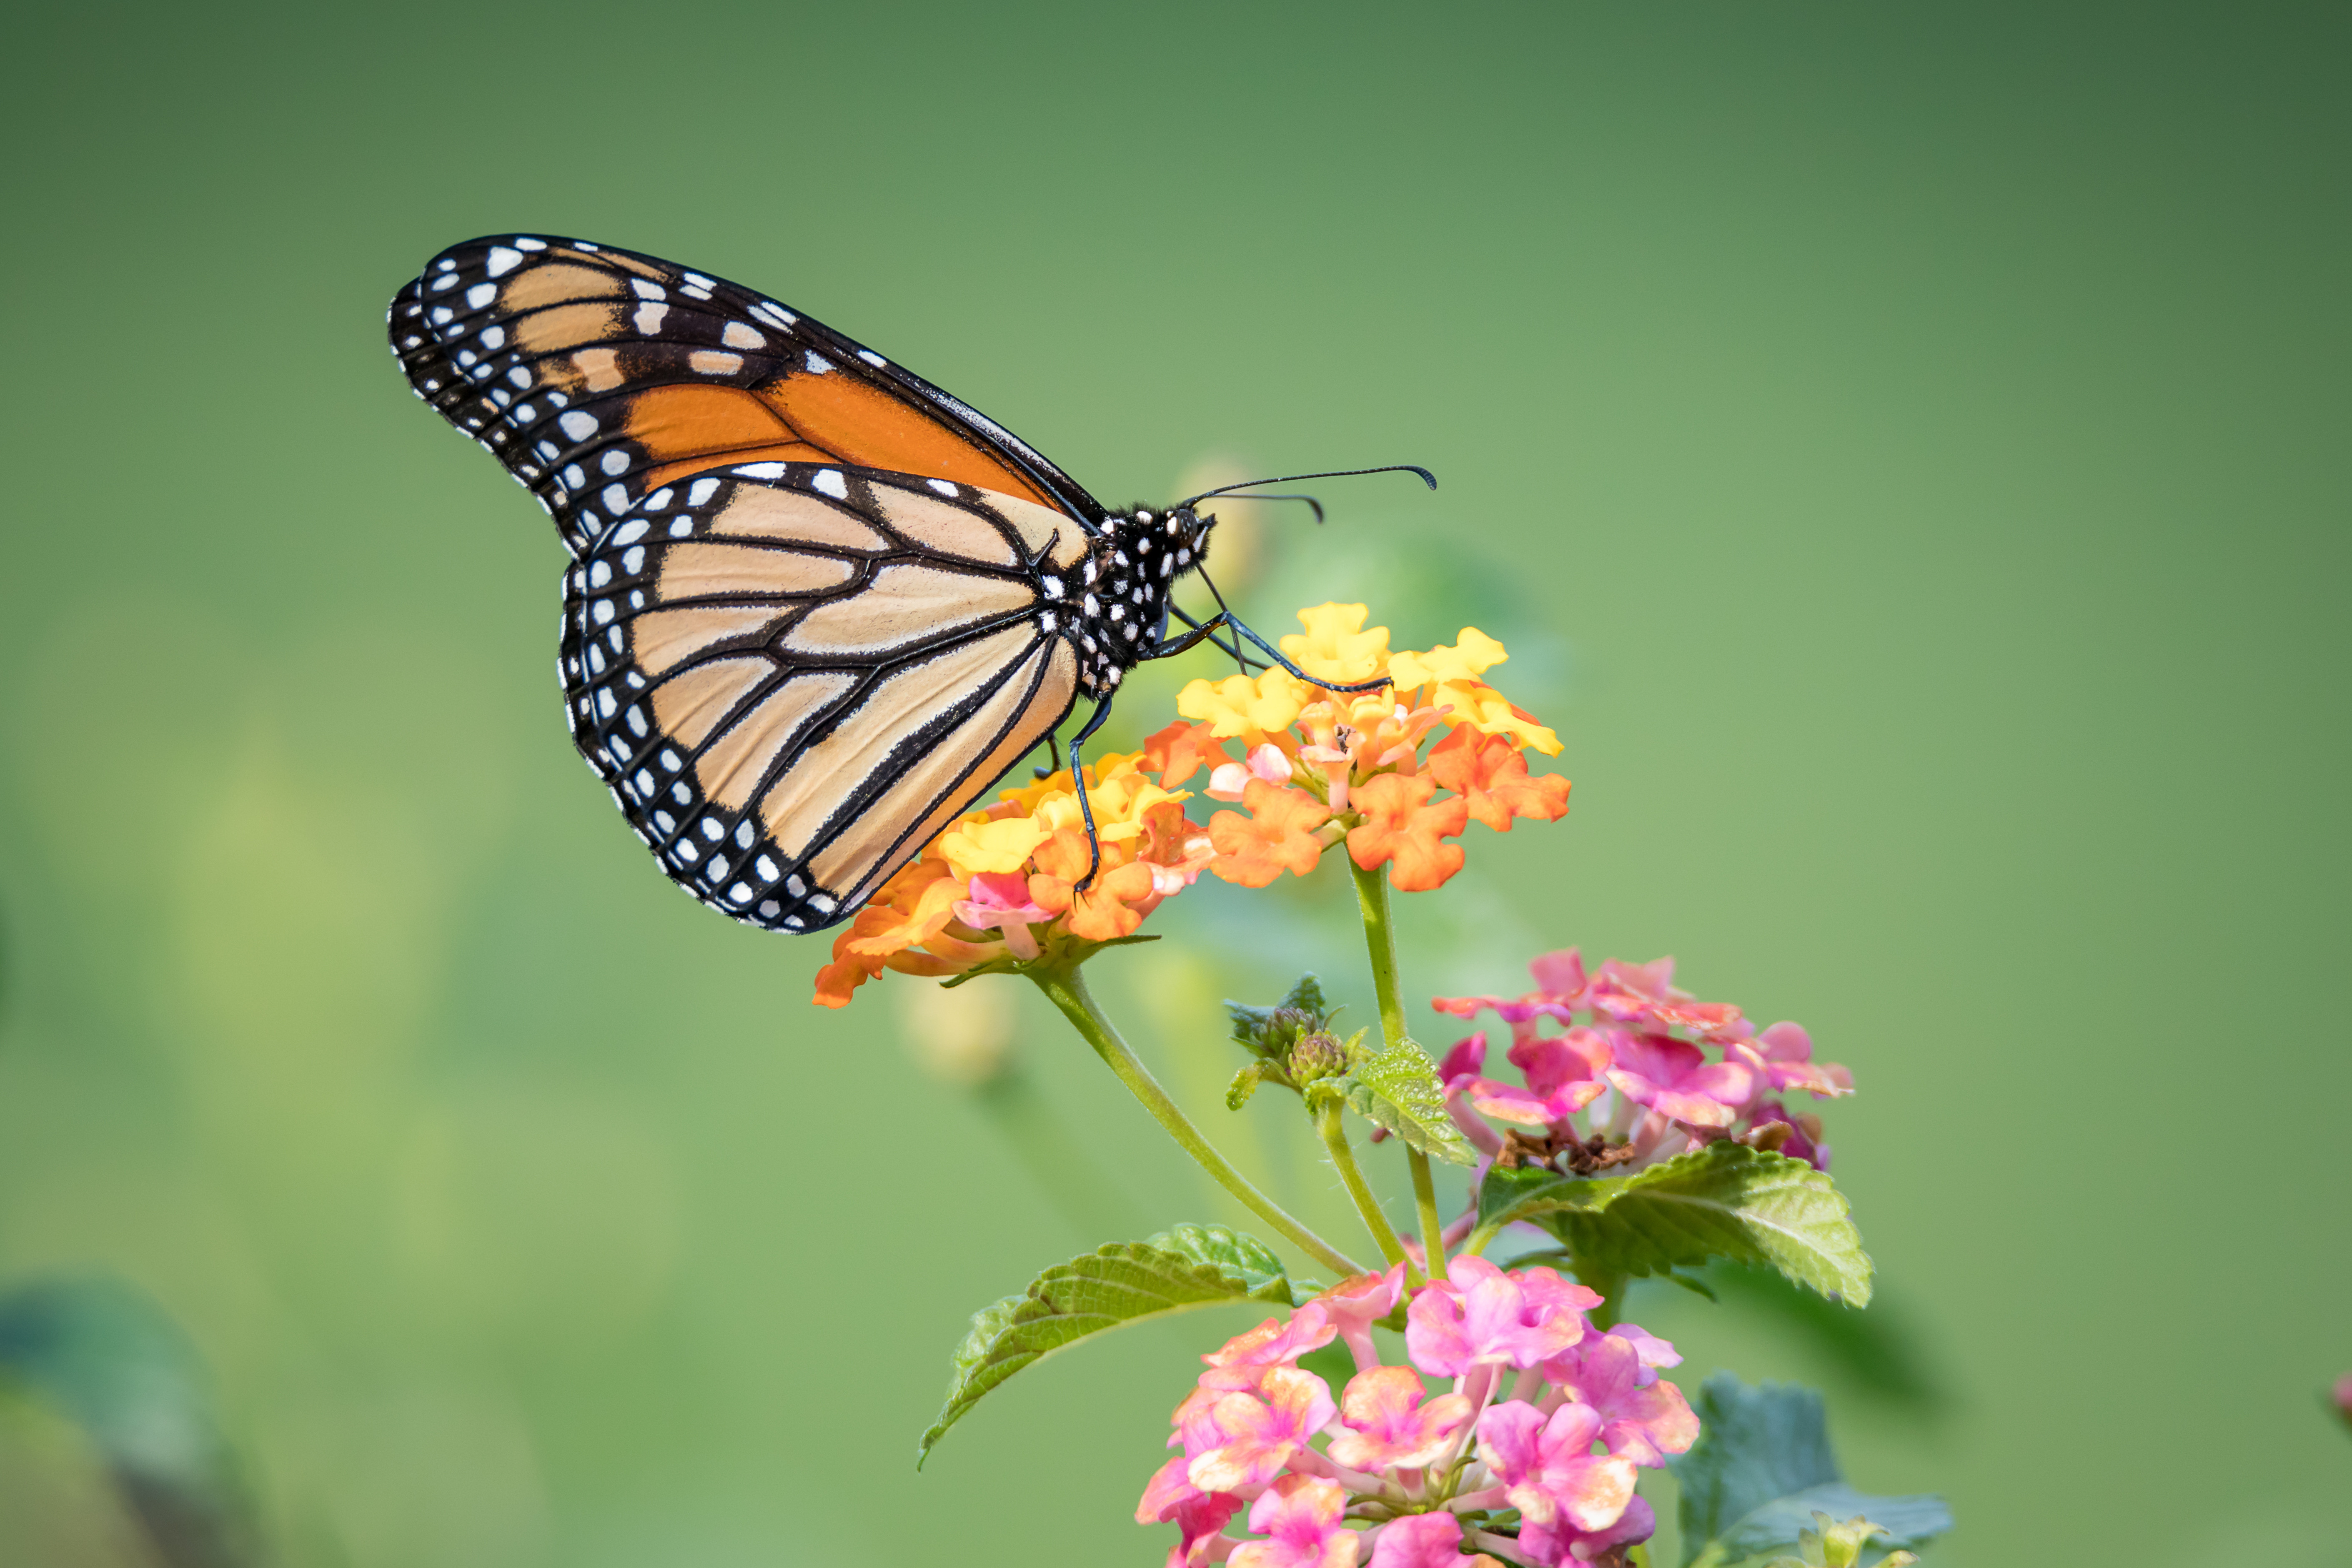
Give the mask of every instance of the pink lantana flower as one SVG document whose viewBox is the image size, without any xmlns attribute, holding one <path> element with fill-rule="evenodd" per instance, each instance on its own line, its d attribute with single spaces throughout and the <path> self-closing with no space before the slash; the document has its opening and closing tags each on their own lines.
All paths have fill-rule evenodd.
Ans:
<svg viewBox="0 0 2352 1568">
<path fill-rule="evenodd" d="M 1420 1468 L 1434 1463 L 1450 1450 L 1475 1412 L 1471 1399 L 1454 1392 L 1426 1400 L 1421 1376 L 1409 1366 L 1382 1366 L 1360 1373 L 1344 1388 L 1339 1405 L 1342 1427 L 1333 1433 L 1328 1451 L 1333 1461 L 1359 1471 Z"/>
<path fill-rule="evenodd" d="M 1631 1459 L 1616 1455 L 1594 1455 L 1591 1450 L 1602 1431 L 1602 1419 L 1591 1407 L 1570 1402 L 1547 1416 L 1534 1406 L 1514 1399 L 1488 1408 L 1478 1421 L 1477 1453 L 1501 1484 L 1499 1490 L 1528 1521 L 1546 1525 L 1563 1521 L 1578 1531 L 1601 1531 L 1619 1522 L 1633 1497 L 1638 1471 Z"/>
<path fill-rule="evenodd" d="M 1137 1523 L 1175 1521 L 1181 1536 L 1168 1556 L 1164 1568 L 1192 1568 L 1222 1561 L 1233 1544 L 1222 1536 L 1223 1528 L 1241 1508 L 1243 1500 L 1230 1493 L 1203 1494 L 1185 1481 L 1181 1473 L 1185 1462 L 1181 1458 L 1171 1460 L 1154 1478 L 1136 1512 Z"/>
<path fill-rule="evenodd" d="M 1603 1422 L 1601 1440 L 1610 1450 L 1645 1468 L 1661 1467 L 1665 1455 L 1685 1453 L 1698 1436 L 1700 1422 L 1675 1384 L 1658 1381 L 1643 1364 L 1641 1352 L 1633 1338 L 1612 1333 L 1592 1335 L 1568 1355 L 1544 1364 L 1543 1376 L 1556 1387 L 1552 1399 L 1582 1404 L 1594 1409 Z"/>
<path fill-rule="evenodd" d="M 1853 1092 L 1852 1074 L 1840 1064 L 1815 1064 L 1811 1058 L 1811 1043 L 1808 1032 L 1795 1023 L 1783 1021 L 1767 1027 L 1755 1041 L 1755 1047 L 1761 1058 L 1773 1091 L 1801 1089 L 1821 1098 L 1832 1098 Z"/>
<path fill-rule="evenodd" d="M 1223 1393 L 1192 1412 L 1180 1432 L 1188 1458 L 1187 1480 L 1202 1492 L 1230 1491 L 1271 1481 L 1307 1447 L 1307 1440 L 1331 1422 L 1338 1410 L 1322 1378 L 1292 1366 L 1270 1366 L 1258 1378 L 1257 1393 Z"/>
<path fill-rule="evenodd" d="M 1404 1516 L 1381 1526 L 1375 1537 L 1370 1568 L 1502 1568 L 1496 1559 L 1483 1552 L 1465 1559 L 1461 1551 L 1462 1532 L 1458 1519 L 1452 1512 L 1433 1512 Z"/>
<path fill-rule="evenodd" d="M 1243 801 L 1248 783 L 1254 778 L 1280 787 L 1291 784 L 1294 769 L 1290 757 L 1272 742 L 1263 742 L 1251 750 L 1243 763 L 1223 763 L 1213 769 L 1205 793 L 1214 799 L 1237 803 Z"/>
<path fill-rule="evenodd" d="M 1027 876 L 1017 871 L 1003 873 L 975 873 L 969 880 L 970 898 L 953 902 L 955 919 L 978 931 L 999 931 L 1012 956 L 1026 963 L 1038 957 L 1040 950 L 1030 926 L 1053 921 L 1055 914 L 1037 905 L 1030 896 Z"/>
<path fill-rule="evenodd" d="M 1523 1552 L 1533 1562 L 1559 1564 L 1564 1568 L 1593 1560 L 1615 1546 L 1646 1540 L 1655 1532 L 1655 1511 L 1645 1500 L 1636 1495 L 1629 1500 L 1622 1514 L 1610 1526 L 1595 1531 L 1576 1530 L 1564 1517 L 1549 1524 L 1529 1521 L 1523 1526 L 1519 1538 Z"/>
<path fill-rule="evenodd" d="M 1360 1275 L 1341 1282 L 1313 1300 L 1300 1311 L 1319 1310 L 1354 1356 L 1359 1370 L 1380 1365 L 1380 1359 L 1370 1336 L 1371 1326 L 1391 1315 L 1402 1297 L 1406 1270 L 1402 1263 L 1383 1273 Z"/>
<path fill-rule="evenodd" d="M 1831 1152 L 1827 1144 L 1817 1142 L 1822 1124 L 1817 1116 L 1790 1113 L 1780 1101 L 1768 1100 L 1759 1104 L 1750 1115 L 1751 1127 L 1759 1128 L 1775 1123 L 1786 1124 L 1790 1129 L 1776 1151 L 1784 1157 L 1805 1162 L 1824 1172 L 1830 1168 Z"/>
<path fill-rule="evenodd" d="M 1360 1537 L 1342 1525 L 1348 1498 L 1339 1485 L 1305 1475 L 1286 1475 L 1265 1489 L 1252 1507 L 1247 1520 L 1251 1531 L 1272 1538 L 1237 1545 L 1229 1560 L 1233 1568 L 1353 1568 L 1359 1562 Z"/>
<path fill-rule="evenodd" d="M 1476 1078 L 1483 1072 L 1487 1048 L 1487 1037 L 1483 1029 L 1455 1043 L 1440 1061 L 1437 1073 L 1441 1084 L 1449 1089 Z"/>
<path fill-rule="evenodd" d="M 1296 1310 L 1287 1321 L 1269 1318 L 1258 1326 L 1231 1339 L 1222 1348 L 1201 1358 L 1212 1370 L 1201 1379 L 1201 1388 L 1226 1392 L 1256 1389 L 1265 1369 L 1296 1362 L 1297 1358 L 1330 1342 L 1337 1333 L 1328 1308 L 1320 1298 Z"/>
<path fill-rule="evenodd" d="M 1514 1278 L 1483 1258 L 1465 1256 L 1451 1260 L 1448 1279 L 1434 1281 L 1416 1295 L 1408 1310 L 1407 1344 L 1414 1364 L 1437 1376 L 1462 1376 L 1474 1365 L 1500 1363 L 1524 1369 L 1537 1365 L 1580 1342 L 1588 1326 L 1582 1313 L 1601 1303 L 1599 1295 L 1545 1268 L 1528 1268 Z"/>
<path fill-rule="evenodd" d="M 1613 1060 L 1610 1041 L 1600 1030 L 1578 1026 L 1559 1037 L 1531 1037 L 1516 1040 L 1507 1054 L 1523 1072 L 1526 1089 L 1482 1079 L 1473 1079 L 1465 1088 L 1470 1102 L 1486 1115 L 1527 1126 L 1548 1127 L 1564 1123 L 1609 1088 L 1602 1077 Z"/>
<path fill-rule="evenodd" d="M 1600 1298 L 1546 1268 L 1506 1271 L 1476 1256 L 1453 1259 L 1450 1277 L 1417 1289 L 1407 1311 L 1408 1365 L 1382 1366 L 1370 1329 L 1398 1300 L 1406 1276 L 1399 1269 L 1349 1279 L 1283 1321 L 1269 1320 L 1205 1356 L 1199 1384 L 1174 1414 L 1176 1456 L 1150 1479 L 1136 1517 L 1179 1525 L 1167 1568 L 1339 1568 L 1370 1553 L 1374 1568 L 1504 1568 L 1500 1561 L 1568 1568 L 1650 1534 L 1655 1520 L 1631 1494 L 1637 1468 L 1690 1446 L 1689 1406 L 1654 1371 L 1679 1361 L 1672 1346 L 1630 1324 L 1596 1333 L 1585 1317 Z M 1336 1407 L 1323 1381 L 1294 1365 L 1295 1356 L 1344 1335 L 1360 1362 Z M 1492 1405 L 1505 1365 L 1522 1369 L 1510 1398 Z M 1427 1376 L 1455 1377 L 1453 1389 L 1429 1394 Z M 1253 1539 L 1236 1540 L 1235 1517 L 1244 1508 Z M 1360 1535 L 1346 1528 L 1350 1518 L 1378 1523 Z M 1464 1553 L 1483 1544 L 1493 1555 L 1465 1560 Z"/>
<path fill-rule="evenodd" d="M 1515 1000 L 1493 994 L 1433 999 L 1431 1005 L 1435 1011 L 1466 1018 L 1473 1017 L 1481 1010 L 1490 1010 L 1513 1026 L 1516 1038 L 1540 1017 L 1550 1016 L 1564 1024 L 1571 1023 L 1574 1012 L 1591 1005 L 1586 999 L 1587 981 L 1580 952 L 1573 947 L 1531 960 L 1529 968 L 1538 988 Z"/>
<path fill-rule="evenodd" d="M 1486 1033 L 1480 1031 L 1456 1043 L 1441 1061 L 1438 1071 L 1449 1116 L 1467 1140 L 1490 1159 L 1500 1152 L 1504 1143 L 1493 1127 L 1469 1106 L 1467 1098 L 1475 1087 L 1486 1081 L 1480 1075 L 1484 1068 L 1487 1044 Z"/>
<path fill-rule="evenodd" d="M 1607 1072 L 1608 1081 L 1629 1100 L 1688 1126 L 1705 1129 L 1727 1128 L 1761 1090 L 1763 1073 L 1754 1052 L 1739 1043 L 1729 1046 L 1725 1061 L 1709 1062 L 1698 1046 L 1664 1036 L 1612 1030 L 1612 1066 Z"/>
</svg>

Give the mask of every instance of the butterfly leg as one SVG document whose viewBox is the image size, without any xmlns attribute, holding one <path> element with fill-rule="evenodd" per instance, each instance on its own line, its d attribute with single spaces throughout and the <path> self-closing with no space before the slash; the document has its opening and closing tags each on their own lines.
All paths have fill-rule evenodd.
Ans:
<svg viewBox="0 0 2352 1568">
<path fill-rule="evenodd" d="M 1384 679 L 1349 684 L 1331 684 L 1308 675 L 1269 643 L 1235 616 L 1204 570 L 1199 575 L 1219 606 L 1219 613 L 1202 625 L 1201 635 L 1205 635 L 1208 628 L 1223 624 L 1260 649 L 1276 664 L 1301 680 L 1334 692 L 1357 692 L 1379 689 L 1391 684 Z M 1167 652 L 1179 651 L 1192 645 L 1191 641 L 1181 639 L 1175 647 L 1165 648 Z"/>
<path fill-rule="evenodd" d="M 1108 719 L 1111 706 L 1110 698 L 1107 695 L 1098 700 L 1087 721 L 1073 738 L 1067 748 L 1067 763 L 1080 804 L 1090 851 L 1089 866 L 1085 876 L 1074 885 L 1082 893 L 1089 889 L 1100 868 L 1100 847 L 1084 780 L 1080 747 Z"/>
<path fill-rule="evenodd" d="M 1307 673 L 1226 609 L 1221 611 L 1183 636 L 1158 645 L 1145 657 L 1155 659 L 1184 652 L 1203 640 L 1213 640 L 1213 633 L 1221 626 L 1226 626 L 1264 651 L 1274 663 L 1303 681 L 1326 690 L 1346 693 L 1376 690 L 1391 684 L 1383 678 L 1363 682 L 1334 684 Z M 1219 648 L 1231 651 L 1219 642 Z"/>
<path fill-rule="evenodd" d="M 1217 623 L 1213 620 L 1205 624 L 1171 604 L 1168 612 L 1200 635 L 1179 645 L 1163 637 L 1150 657 L 1164 657 L 1167 652 L 1183 651 L 1203 637 L 1222 652 L 1233 658 L 1244 674 L 1264 668 L 1263 664 L 1245 656 L 1236 641 L 1219 641 L 1213 634 Z"/>
<path fill-rule="evenodd" d="M 1035 780 L 1041 782 L 1051 776 L 1058 762 L 1061 753 L 1057 725 L 1041 747 L 1047 759 L 1046 765 L 1033 767 L 1033 775 Z"/>
</svg>

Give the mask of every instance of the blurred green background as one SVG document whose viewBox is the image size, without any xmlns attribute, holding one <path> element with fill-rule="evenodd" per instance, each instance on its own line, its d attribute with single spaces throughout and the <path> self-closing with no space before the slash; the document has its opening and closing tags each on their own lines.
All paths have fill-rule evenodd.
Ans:
<svg viewBox="0 0 2352 1568">
<path fill-rule="evenodd" d="M 667 888 L 567 743 L 552 675 L 560 550 L 537 508 L 408 395 L 381 342 L 384 300 L 445 243 L 515 227 L 623 243 L 747 281 L 879 346 L 1020 430 L 1108 500 L 1167 499 L 1186 472 L 1419 461 L 1444 479 L 1326 485 L 1331 524 L 1274 517 L 1242 599 L 1270 633 L 1300 604 L 1367 591 L 1405 647 L 1477 623 L 1515 647 L 1503 684 L 1560 729 L 1577 809 L 1558 827 L 1470 837 L 1471 871 L 1408 912 L 1412 992 L 1509 985 L 1532 951 L 1677 956 L 1700 994 L 1803 1022 L 1863 1085 L 1830 1127 L 1912 1374 L 1860 1377 L 1732 1300 L 1637 1302 L 1691 1363 L 1824 1383 L 1849 1473 L 1870 1490 L 1946 1490 L 1961 1522 L 1938 1563 L 2352 1562 L 2352 1453 L 2315 1392 L 2352 1363 L 2342 1043 L 2347 503 L 2347 13 L 2327 5 L 454 6 L 394 7 L 26 6 L 7 24 L 7 546 L 0 583 L 0 1283 L 113 1279 L 159 1305 L 201 1359 L 272 1562 L 363 1568 L 1159 1561 L 1167 1542 L 1128 1521 L 1198 1350 L 1251 1321 L 1240 1310 L 1135 1334 L 1024 1373 L 910 1469 L 966 1314 L 1097 1237 L 1045 1200 L 989 1106 L 919 1067 L 906 981 L 828 1015 L 806 1001 L 824 945 L 736 928 Z M 1272 1105 L 1227 1117 L 1216 1006 L 1318 967 L 1362 1008 L 1361 962 L 1330 873 L 1290 893 L 1194 892 L 1093 972 L 1172 1087 L 1303 1213 L 1339 1226 L 1342 1198 Z M 1108 1220 L 1234 1218 L 1076 1043 L 1020 998 L 1026 1114 L 1069 1125 Z M 143 1561 L 79 1430 L 23 1398 L 0 1407 L 0 1560 L 45 1567 Z M 1127 735 L 1152 727 L 1203 653 L 1130 697 Z"/>
</svg>

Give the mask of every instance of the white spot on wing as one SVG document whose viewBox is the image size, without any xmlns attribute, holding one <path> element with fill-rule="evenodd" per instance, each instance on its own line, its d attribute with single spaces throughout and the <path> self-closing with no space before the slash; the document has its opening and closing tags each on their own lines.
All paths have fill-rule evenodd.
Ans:
<svg viewBox="0 0 2352 1568">
<path fill-rule="evenodd" d="M 487 268 L 488 276 L 493 279 L 500 277 L 521 263 L 522 256 L 519 250 L 501 246 L 492 247 L 488 254 Z"/>
<path fill-rule="evenodd" d="M 820 471 L 810 480 L 814 489 L 836 500 L 846 500 L 848 492 L 845 478 L 840 472 L 828 468 Z"/>
<path fill-rule="evenodd" d="M 759 331 L 740 321 L 729 321 L 722 333 L 722 342 L 728 346 L 740 349 L 754 350 L 765 347 L 766 340 Z"/>
<path fill-rule="evenodd" d="M 857 354 L 859 358 L 877 367 L 886 366 L 887 363 L 884 357 L 869 350 L 860 350 Z"/>
<path fill-rule="evenodd" d="M 583 411 L 573 410 L 562 415 L 557 422 L 564 436 L 576 442 L 584 441 L 595 434 L 600 426 L 595 417 Z"/>
<path fill-rule="evenodd" d="M 835 368 L 833 363 L 813 350 L 808 350 L 804 355 L 804 363 L 808 371 L 813 374 L 823 374 L 831 373 Z"/>
<path fill-rule="evenodd" d="M 657 335 L 669 307 L 665 303 L 649 302 L 639 305 L 634 315 L 633 321 L 635 331 L 646 336 Z"/>
</svg>

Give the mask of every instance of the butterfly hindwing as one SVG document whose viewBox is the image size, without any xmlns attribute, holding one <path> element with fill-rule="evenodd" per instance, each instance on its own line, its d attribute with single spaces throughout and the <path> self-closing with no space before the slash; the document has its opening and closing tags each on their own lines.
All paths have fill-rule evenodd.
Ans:
<svg viewBox="0 0 2352 1568">
<path fill-rule="evenodd" d="M 576 742 L 669 876 L 704 902 L 764 929 L 806 931 L 835 923 L 1046 737 L 1069 711 L 1079 690 L 1077 654 L 1061 630 L 1066 575 L 1085 559 L 1089 539 L 1068 517 L 1034 502 L 938 479 L 820 464 L 769 461 L 697 473 L 661 484 L 619 514 L 567 574 L 562 668 Z"/>
<path fill-rule="evenodd" d="M 741 287 L 649 257 L 573 240 L 508 235 L 448 248 L 395 296 L 387 322 L 392 345 L 414 387 L 455 426 L 478 441 L 545 504 L 575 556 L 638 497 L 719 465 L 776 461 L 842 464 L 938 478 L 1060 510 L 1090 529 L 1107 515 L 1083 489 L 1032 448 L 948 394 L 824 325 Z"/>
</svg>

